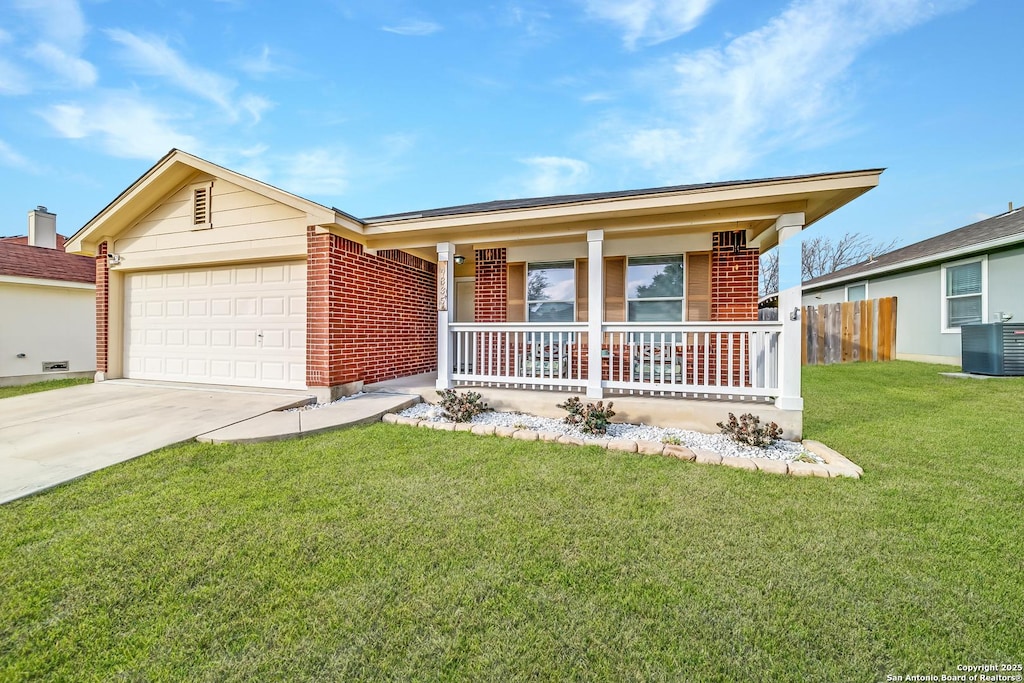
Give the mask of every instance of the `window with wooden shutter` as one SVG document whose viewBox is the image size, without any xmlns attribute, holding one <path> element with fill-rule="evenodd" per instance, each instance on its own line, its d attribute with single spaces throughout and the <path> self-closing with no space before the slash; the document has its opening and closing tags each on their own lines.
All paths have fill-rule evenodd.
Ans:
<svg viewBox="0 0 1024 683">
<path fill-rule="evenodd" d="M 686 321 L 707 321 L 711 319 L 711 252 L 691 252 L 686 255 L 686 286 L 685 297 L 687 314 Z"/>
<path fill-rule="evenodd" d="M 507 322 L 524 322 L 526 318 L 526 264 L 522 262 L 507 264 Z"/>
<path fill-rule="evenodd" d="M 588 322 L 588 308 L 589 304 L 588 295 L 589 280 L 588 263 L 588 259 L 576 259 L 576 266 L 575 270 L 576 282 L 576 318 L 577 322 Z"/>
<path fill-rule="evenodd" d="M 212 182 L 208 182 L 192 186 L 192 215 L 193 229 L 204 229 L 212 227 L 211 219 L 212 211 Z"/>
<path fill-rule="evenodd" d="M 606 322 L 624 322 L 626 318 L 626 257 L 609 257 L 604 259 L 604 318 Z"/>
</svg>

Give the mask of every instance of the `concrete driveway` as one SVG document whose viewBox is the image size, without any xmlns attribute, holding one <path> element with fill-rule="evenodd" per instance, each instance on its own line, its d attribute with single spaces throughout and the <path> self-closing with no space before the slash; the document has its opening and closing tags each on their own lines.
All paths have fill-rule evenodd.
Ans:
<svg viewBox="0 0 1024 683">
<path fill-rule="evenodd" d="M 0 400 L 0 504 L 175 443 L 275 410 L 306 402 L 307 392 L 120 380 L 113 380 Z"/>
</svg>

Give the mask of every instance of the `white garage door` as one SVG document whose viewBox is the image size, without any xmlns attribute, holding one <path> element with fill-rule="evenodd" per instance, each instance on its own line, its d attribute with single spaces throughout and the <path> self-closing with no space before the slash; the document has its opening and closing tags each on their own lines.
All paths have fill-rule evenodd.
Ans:
<svg viewBox="0 0 1024 683">
<path fill-rule="evenodd" d="M 305 389 L 306 266 L 301 262 L 294 262 L 126 274 L 125 287 L 125 377 L 133 378 L 276 388 Z"/>
</svg>

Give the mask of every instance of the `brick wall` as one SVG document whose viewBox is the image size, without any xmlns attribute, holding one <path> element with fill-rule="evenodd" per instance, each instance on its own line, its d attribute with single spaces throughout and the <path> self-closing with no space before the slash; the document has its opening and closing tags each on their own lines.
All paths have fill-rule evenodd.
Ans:
<svg viewBox="0 0 1024 683">
<path fill-rule="evenodd" d="M 746 248 L 746 232 L 742 231 L 714 232 L 712 238 L 712 321 L 758 321 L 757 303 L 758 298 L 759 250 Z"/>
<path fill-rule="evenodd" d="M 108 244 L 104 242 L 99 245 L 98 253 L 95 258 L 96 280 L 95 300 L 96 304 L 96 372 L 108 372 L 109 288 L 109 269 L 107 263 Z"/>
<path fill-rule="evenodd" d="M 505 248 L 475 250 L 475 322 L 505 322 L 507 318 L 507 273 Z"/>
<path fill-rule="evenodd" d="M 437 341 L 436 270 L 434 264 L 397 250 L 382 251 L 379 255 L 366 254 L 360 244 L 335 235 L 317 234 L 312 227 L 307 230 L 307 386 L 329 386 L 359 381 L 371 383 L 435 370 Z"/>
</svg>

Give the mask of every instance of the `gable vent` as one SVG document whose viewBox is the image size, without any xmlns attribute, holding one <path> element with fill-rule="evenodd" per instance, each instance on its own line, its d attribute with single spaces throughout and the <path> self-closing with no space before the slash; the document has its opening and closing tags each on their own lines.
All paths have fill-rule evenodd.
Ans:
<svg viewBox="0 0 1024 683">
<path fill-rule="evenodd" d="M 207 228 L 211 227 L 211 217 L 212 183 L 204 183 L 204 184 L 193 186 L 192 191 L 193 228 Z"/>
</svg>

